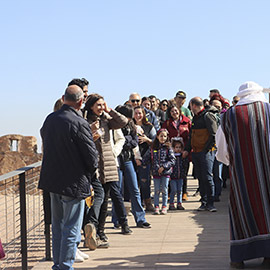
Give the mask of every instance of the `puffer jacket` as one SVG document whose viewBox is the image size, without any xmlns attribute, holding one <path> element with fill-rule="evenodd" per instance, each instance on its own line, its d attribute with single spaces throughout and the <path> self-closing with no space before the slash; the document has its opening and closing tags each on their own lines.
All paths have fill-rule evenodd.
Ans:
<svg viewBox="0 0 270 270">
<path fill-rule="evenodd" d="M 151 148 L 147 151 L 143 157 L 142 161 L 142 165 L 145 166 L 150 163 L 151 163 L 151 168 L 153 176 L 154 177 L 167 176 L 171 174 L 173 165 L 175 164 L 175 157 L 172 149 L 164 145 L 160 145 L 162 146 L 157 150 Z M 163 172 L 159 175 L 158 171 L 160 167 L 164 168 Z"/>
<path fill-rule="evenodd" d="M 93 114 L 88 116 L 89 125 L 97 120 L 99 121 L 101 132 L 102 130 L 102 135 L 99 139 L 95 141 L 96 147 L 99 153 L 98 177 L 102 184 L 104 184 L 107 182 L 117 181 L 119 180 L 118 176 L 117 165 L 113 152 L 111 142 L 110 129 L 118 129 L 124 127 L 128 123 L 128 119 L 123 115 L 119 113 L 112 109 L 109 114 L 104 113 L 100 118 Z"/>
<path fill-rule="evenodd" d="M 41 129 L 41 134 L 43 145 L 43 157 L 40 175 L 39 188 L 49 192 L 81 199 L 83 199 L 91 195 L 90 185 L 98 164 L 98 154 L 92 135 L 89 124 L 82 118 L 74 108 L 64 104 L 60 110 L 49 115 L 46 119 Z"/>
<path fill-rule="evenodd" d="M 187 165 L 188 165 L 187 158 L 183 159 L 182 157 L 182 153 L 174 153 L 176 160 L 172 170 L 171 177 L 169 178 L 174 179 L 184 179 L 186 177 Z"/>
</svg>

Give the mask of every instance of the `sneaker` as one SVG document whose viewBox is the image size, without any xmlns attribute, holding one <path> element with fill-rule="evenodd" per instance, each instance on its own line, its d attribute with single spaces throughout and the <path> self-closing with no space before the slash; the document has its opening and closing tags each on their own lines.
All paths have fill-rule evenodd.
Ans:
<svg viewBox="0 0 270 270">
<path fill-rule="evenodd" d="M 111 245 L 109 245 L 109 241 L 108 240 L 104 240 L 98 239 L 97 243 L 98 241 L 97 248 L 107 248 Z"/>
<path fill-rule="evenodd" d="M 151 224 L 150 224 L 147 222 L 139 222 L 138 224 L 137 222 L 137 227 L 142 228 L 151 228 Z"/>
<path fill-rule="evenodd" d="M 160 214 L 162 215 L 166 215 L 167 213 L 167 206 L 163 206 Z"/>
<path fill-rule="evenodd" d="M 199 211 L 206 211 L 207 209 L 206 210 L 206 205 L 205 204 L 201 204 L 201 206 L 196 210 Z"/>
<path fill-rule="evenodd" d="M 97 247 L 96 230 L 95 225 L 91 223 L 87 223 L 84 227 L 85 237 L 85 247 L 87 247 L 91 250 L 95 250 Z"/>
<path fill-rule="evenodd" d="M 84 260 L 88 260 L 89 259 L 89 255 L 88 255 L 80 250 L 78 247 L 76 251 L 76 256 L 78 255 L 84 259 Z M 76 257 L 74 258 L 76 259 Z"/>
<path fill-rule="evenodd" d="M 132 234 L 132 231 L 126 223 L 124 224 L 123 224 L 121 229 L 121 233 L 125 235 L 129 235 Z"/>
<path fill-rule="evenodd" d="M 78 251 L 80 249 L 77 248 L 75 256 L 75 260 L 74 261 L 75 263 L 79 263 L 84 262 L 84 258 L 81 256 L 80 255 Z"/>
<path fill-rule="evenodd" d="M 176 210 L 175 206 L 172 202 L 169 206 L 169 210 Z"/>
<path fill-rule="evenodd" d="M 159 215 L 160 213 L 159 206 L 156 206 L 155 208 L 154 215 Z"/>
<path fill-rule="evenodd" d="M 208 206 L 207 209 L 209 212 L 217 212 L 217 209 L 213 206 Z"/>
<path fill-rule="evenodd" d="M 185 209 L 180 202 L 177 206 L 177 210 L 185 210 Z"/>
</svg>

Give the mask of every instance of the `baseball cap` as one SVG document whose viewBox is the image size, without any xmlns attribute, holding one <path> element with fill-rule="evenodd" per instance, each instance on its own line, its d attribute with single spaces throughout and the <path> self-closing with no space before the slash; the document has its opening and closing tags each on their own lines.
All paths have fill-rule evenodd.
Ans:
<svg viewBox="0 0 270 270">
<path fill-rule="evenodd" d="M 186 93 L 183 91 L 181 90 L 176 93 L 176 97 L 182 98 L 186 98 Z"/>
</svg>

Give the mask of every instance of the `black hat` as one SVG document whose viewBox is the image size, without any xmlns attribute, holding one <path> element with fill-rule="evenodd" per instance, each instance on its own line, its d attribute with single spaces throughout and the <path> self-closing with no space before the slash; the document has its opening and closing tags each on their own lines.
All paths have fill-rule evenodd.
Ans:
<svg viewBox="0 0 270 270">
<path fill-rule="evenodd" d="M 176 93 L 176 97 L 182 98 L 186 98 L 186 93 L 183 91 L 181 90 Z"/>
<path fill-rule="evenodd" d="M 117 106 L 115 110 L 120 113 L 127 117 L 128 118 L 133 118 L 133 108 L 132 106 L 128 104 L 129 105 L 123 105 L 123 106 L 121 105 Z"/>
</svg>

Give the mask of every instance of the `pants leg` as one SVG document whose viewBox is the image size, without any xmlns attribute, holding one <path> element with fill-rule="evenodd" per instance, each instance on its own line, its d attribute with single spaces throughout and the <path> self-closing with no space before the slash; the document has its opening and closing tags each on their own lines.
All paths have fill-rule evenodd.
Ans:
<svg viewBox="0 0 270 270">
<path fill-rule="evenodd" d="M 222 163 L 220 162 L 215 158 L 214 160 L 213 171 L 213 177 L 215 188 L 215 197 L 219 198 L 218 197 L 222 194 L 221 193 L 223 182 L 221 177 L 222 171 Z"/>
<path fill-rule="evenodd" d="M 192 153 L 192 159 L 196 167 L 196 172 L 198 175 L 200 191 L 201 195 L 202 203 L 206 203 L 209 206 L 213 206 L 214 202 L 214 191 L 213 170 L 213 165 L 215 156 L 215 152 L 214 151 L 210 151 L 206 153 L 204 152 Z"/>
<path fill-rule="evenodd" d="M 167 176 L 162 176 L 161 179 L 161 183 L 162 199 L 162 205 L 163 207 L 167 206 L 168 198 L 168 189 L 169 177 Z"/>
<path fill-rule="evenodd" d="M 122 199 L 123 199 L 124 188 L 123 185 L 123 176 L 122 172 L 118 167 L 118 173 L 119 179 L 118 183 L 119 191 L 121 195 Z M 112 222 L 114 225 L 114 226 L 118 225 L 119 221 L 116 214 L 115 209 L 114 203 L 112 201 Z"/>
<path fill-rule="evenodd" d="M 105 194 L 103 202 L 100 208 L 100 211 L 98 221 L 98 228 L 97 232 L 104 232 L 106 220 L 108 207 L 108 201 L 110 193 L 110 186 L 111 182 L 109 182 L 102 185 L 104 190 L 104 194 Z"/>
<path fill-rule="evenodd" d="M 154 182 L 154 203 L 155 207 L 158 207 L 159 205 L 159 197 L 161 189 L 161 178 L 153 178 Z"/>
<path fill-rule="evenodd" d="M 101 182 L 99 181 L 100 180 L 96 178 L 91 180 L 93 181 L 91 182 L 94 192 L 94 200 L 93 204 L 90 209 L 88 207 L 84 216 L 83 225 L 83 226 L 89 222 L 94 224 L 97 230 L 98 226 L 98 220 L 101 206 L 103 202 L 104 198 L 104 191 Z"/>
<path fill-rule="evenodd" d="M 117 181 L 113 181 L 115 182 L 110 182 L 110 193 L 111 197 L 114 207 L 116 214 L 120 224 L 123 225 L 121 224 L 127 223 L 126 213 L 122 196 L 119 189 L 119 182 Z"/>
<path fill-rule="evenodd" d="M 148 166 L 138 166 L 138 174 L 140 186 L 140 188 L 142 200 L 149 199 L 150 197 L 150 165 L 146 165 Z"/>
<path fill-rule="evenodd" d="M 171 179 L 170 182 L 170 202 L 171 204 L 174 203 L 174 198 L 177 192 L 177 180 L 175 179 Z"/>
<path fill-rule="evenodd" d="M 125 165 L 124 174 L 124 186 L 128 189 L 130 196 L 132 208 L 132 212 L 134 216 L 136 223 L 142 222 L 146 222 L 145 216 L 145 212 L 142 206 L 141 202 L 141 198 L 138 186 L 138 184 L 136 175 L 132 161 L 126 161 L 124 167 Z"/>
<path fill-rule="evenodd" d="M 182 195 L 183 191 L 182 193 L 183 183 L 183 179 L 179 179 L 175 181 L 177 181 L 177 204 L 182 203 Z"/>
<path fill-rule="evenodd" d="M 75 259 L 75 255 L 77 247 L 77 243 L 80 238 L 80 229 L 81 231 L 85 203 L 84 200 L 79 199 L 57 194 L 53 193 L 50 193 L 51 199 L 52 228 L 53 261 L 54 261 L 53 269 L 58 270 L 71 270 Z"/>
</svg>

